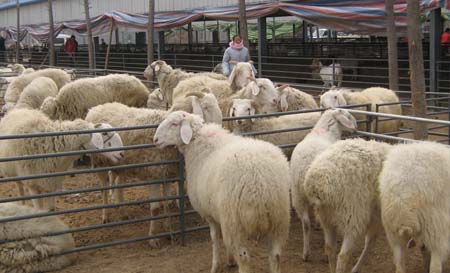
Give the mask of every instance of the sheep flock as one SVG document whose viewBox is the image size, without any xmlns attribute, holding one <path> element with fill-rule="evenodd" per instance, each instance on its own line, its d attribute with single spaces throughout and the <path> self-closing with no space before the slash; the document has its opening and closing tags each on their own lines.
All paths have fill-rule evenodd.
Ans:
<svg viewBox="0 0 450 273">
<path fill-rule="evenodd" d="M 0 204 L 0 219 L 61 210 L 57 192 L 65 191 L 64 172 L 79 170 L 74 164 L 83 154 L 89 158 L 88 170 L 102 169 L 97 175 L 101 202 L 101 225 L 116 221 L 105 206 L 126 202 L 123 185 L 132 181 L 142 182 L 148 198 L 157 200 L 150 204 L 149 236 L 172 231 L 170 220 L 159 216 L 167 212 L 169 205 L 180 206 L 181 201 L 172 198 L 172 204 L 164 198 L 186 191 L 190 205 L 208 225 L 212 243 L 210 273 L 223 272 L 223 265 L 237 266 L 240 273 L 254 272 L 255 243 L 267 242 L 268 260 L 267 272 L 282 273 L 283 250 L 288 240 L 299 234 L 289 234 L 292 207 L 301 222 L 303 248 L 296 249 L 305 262 L 314 262 L 311 241 L 313 219 L 320 224 L 325 244 L 325 253 L 331 273 L 360 273 L 377 237 L 384 234 L 392 251 L 396 273 L 405 273 L 408 250 L 416 245 L 421 248 L 426 272 L 442 273 L 450 251 L 450 147 L 430 141 L 396 144 L 363 139 L 352 133 L 369 129 L 382 133 L 399 132 L 399 120 L 386 120 L 379 124 L 362 122 L 364 115 L 356 115 L 341 107 L 359 104 L 369 105 L 374 112 L 378 104 L 390 103 L 379 109 L 381 113 L 401 115 L 402 111 L 399 98 L 394 91 L 378 86 L 359 91 L 342 88 L 342 67 L 326 67 L 316 60 L 313 64 L 321 75 L 329 70 L 337 74 L 332 78 L 322 77 L 325 85 L 332 88 L 318 98 L 288 85 L 277 85 L 267 78 L 256 78 L 250 63 L 238 63 L 229 78 L 214 72 L 193 73 L 174 68 L 161 59 L 147 66 L 143 77 L 158 82 L 158 88 L 150 89 L 138 77 L 126 74 L 116 74 L 74 80 L 67 71 L 54 68 L 35 71 L 16 64 L 7 68 L 18 74 L 7 87 L 0 125 L 0 136 L 46 133 L 50 135 L 35 137 L 6 137 L 0 141 L 0 157 L 31 157 L 26 160 L 0 161 L 0 177 L 16 182 L 18 202 Z M 58 270 L 80 261 L 69 255 L 59 255 L 76 247 L 72 233 L 59 232 L 71 228 L 56 214 L 27 220 L 0 222 L 0 272 L 42 272 Z M 175 161 L 184 156 L 185 188 L 181 189 L 176 182 L 148 183 L 143 182 L 176 176 L 181 167 L 173 164 L 141 164 Z M 161 237 L 149 240 L 149 247 L 160 248 L 163 243 Z M 352 256 L 359 245 L 365 246 L 356 261 Z M 66 153 L 59 157 L 38 158 L 47 153 Z M 29 195 L 39 195 L 29 203 L 22 200 Z M 136 130 L 116 129 L 122 127 L 143 127 Z M 131 169 L 116 167 L 130 164 Z M 62 133 L 81 130 L 79 134 Z M 332 87 L 336 78 L 339 88 Z M 54 174 L 43 178 L 39 174 Z M 221 252 L 227 257 L 223 263 Z M 338 249 L 338 238 L 343 239 Z"/>
</svg>

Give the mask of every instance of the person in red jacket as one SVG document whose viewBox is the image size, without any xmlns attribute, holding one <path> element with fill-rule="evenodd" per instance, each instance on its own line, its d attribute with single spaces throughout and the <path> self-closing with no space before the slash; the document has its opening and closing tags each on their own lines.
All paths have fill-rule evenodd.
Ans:
<svg viewBox="0 0 450 273">
<path fill-rule="evenodd" d="M 441 45 L 443 48 L 443 53 L 447 54 L 449 50 L 448 51 L 450 44 L 450 28 L 446 28 L 444 32 L 442 33 L 441 38 Z"/>
<path fill-rule="evenodd" d="M 72 59 L 75 64 L 75 55 L 78 49 L 78 43 L 76 40 L 74 35 L 73 34 L 69 40 L 68 39 L 64 46 L 64 49 L 67 53 Z"/>
</svg>

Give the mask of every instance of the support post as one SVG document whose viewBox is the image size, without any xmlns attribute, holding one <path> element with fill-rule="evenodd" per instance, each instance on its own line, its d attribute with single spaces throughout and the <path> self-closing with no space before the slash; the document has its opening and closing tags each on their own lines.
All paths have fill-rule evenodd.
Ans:
<svg viewBox="0 0 450 273">
<path fill-rule="evenodd" d="M 105 63 L 104 69 L 106 70 L 108 69 L 110 53 L 111 46 L 112 42 L 112 38 L 114 29 L 114 24 L 112 19 L 111 22 L 109 35 L 109 38 L 107 50 L 106 54 Z"/>
<path fill-rule="evenodd" d="M 155 1 L 153 0 L 149 0 L 149 11 L 148 15 L 147 34 L 147 65 L 149 65 L 153 63 L 154 59 L 154 26 L 155 6 Z"/>
<path fill-rule="evenodd" d="M 263 73 L 263 56 L 267 56 L 267 27 L 266 17 L 261 17 L 257 19 L 258 29 L 258 73 L 259 77 L 262 77 Z"/>
<path fill-rule="evenodd" d="M 189 52 L 192 52 L 193 41 L 192 24 L 193 23 L 189 23 L 188 26 L 188 44 Z"/>
<path fill-rule="evenodd" d="M 430 41 L 429 58 L 430 58 L 429 62 L 430 84 L 430 92 L 439 92 L 438 77 L 438 67 L 441 55 L 440 40 L 440 33 L 442 32 L 441 27 L 441 9 L 440 8 L 430 11 Z"/>
<path fill-rule="evenodd" d="M 48 0 L 49 18 L 49 57 L 50 55 L 49 62 L 50 66 L 55 66 L 56 64 L 55 59 L 54 40 L 55 36 L 54 35 L 54 29 L 53 10 L 52 0 Z"/>
<path fill-rule="evenodd" d="M 164 54 L 165 40 L 165 32 L 163 31 L 159 31 L 158 34 L 158 59 L 162 60 L 162 55 Z"/>
</svg>

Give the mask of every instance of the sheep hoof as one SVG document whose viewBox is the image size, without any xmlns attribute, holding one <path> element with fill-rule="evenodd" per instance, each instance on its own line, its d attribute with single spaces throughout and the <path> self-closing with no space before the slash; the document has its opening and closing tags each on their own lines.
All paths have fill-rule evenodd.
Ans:
<svg viewBox="0 0 450 273">
<path fill-rule="evenodd" d="M 160 239 L 151 239 L 149 242 L 149 246 L 154 249 L 158 249 L 161 248 L 161 244 Z"/>
</svg>

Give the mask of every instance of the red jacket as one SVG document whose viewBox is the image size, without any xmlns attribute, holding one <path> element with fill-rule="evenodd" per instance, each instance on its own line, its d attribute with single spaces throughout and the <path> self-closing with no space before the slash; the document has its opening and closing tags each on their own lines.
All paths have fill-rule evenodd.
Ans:
<svg viewBox="0 0 450 273">
<path fill-rule="evenodd" d="M 444 32 L 441 36 L 441 45 L 448 45 L 446 46 L 450 45 L 450 33 L 448 32 Z"/>
<path fill-rule="evenodd" d="M 64 46 L 65 51 L 69 53 L 73 53 L 77 51 L 77 48 L 78 44 L 75 40 L 69 39 Z"/>
</svg>

